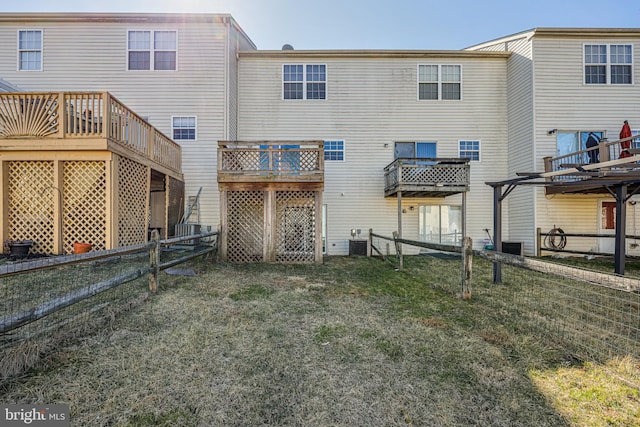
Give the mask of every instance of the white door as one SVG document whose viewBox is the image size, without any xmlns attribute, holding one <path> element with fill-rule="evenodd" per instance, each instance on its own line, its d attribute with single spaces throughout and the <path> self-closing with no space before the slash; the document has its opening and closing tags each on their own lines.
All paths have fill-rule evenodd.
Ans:
<svg viewBox="0 0 640 427">
<path fill-rule="evenodd" d="M 599 208 L 599 225 L 598 234 L 609 235 L 615 236 L 616 222 L 616 201 L 601 201 Z M 615 251 L 615 238 L 611 237 L 611 238 L 598 238 L 598 251 L 602 253 L 609 253 L 613 254 Z"/>
</svg>

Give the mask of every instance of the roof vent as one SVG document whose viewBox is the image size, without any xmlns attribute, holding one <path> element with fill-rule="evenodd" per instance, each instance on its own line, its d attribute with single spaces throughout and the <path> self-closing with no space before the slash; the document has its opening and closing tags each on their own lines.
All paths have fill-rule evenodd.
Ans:
<svg viewBox="0 0 640 427">
<path fill-rule="evenodd" d="M 294 50 L 294 47 L 292 45 L 288 44 L 284 44 L 282 47 L 283 52 L 284 51 L 287 51 Z"/>
</svg>

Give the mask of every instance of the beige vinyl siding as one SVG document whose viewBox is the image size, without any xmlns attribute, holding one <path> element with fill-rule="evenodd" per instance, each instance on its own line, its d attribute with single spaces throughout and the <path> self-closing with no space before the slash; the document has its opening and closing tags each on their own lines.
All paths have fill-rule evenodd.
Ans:
<svg viewBox="0 0 640 427">
<path fill-rule="evenodd" d="M 536 110 L 535 121 L 537 170 L 543 170 L 543 156 L 556 156 L 556 135 L 546 135 L 549 129 L 571 130 L 604 130 L 611 141 L 617 139 L 624 120 L 628 119 L 633 126 L 634 120 L 639 121 L 637 113 L 637 101 L 640 97 L 640 72 L 638 66 L 640 62 L 640 39 L 586 38 L 570 38 L 536 37 L 533 41 L 535 68 L 535 101 Z M 584 85 L 583 66 L 583 47 L 584 43 L 593 44 L 633 44 L 634 85 Z M 541 188 L 537 193 L 537 224 L 543 231 L 549 228 L 555 223 L 569 233 L 596 233 L 598 229 L 598 200 L 603 197 L 587 196 L 579 196 L 563 199 L 545 197 Z M 581 239 L 583 246 L 588 243 Z"/>
<path fill-rule="evenodd" d="M 328 209 L 328 250 L 330 254 L 346 253 L 350 228 L 370 229 L 389 236 L 397 227 L 397 200 L 383 197 L 384 183 L 383 170 L 394 158 L 394 141 L 436 141 L 438 157 L 457 157 L 459 139 L 480 139 L 482 162 L 472 162 L 472 185 L 468 200 L 469 211 L 468 222 L 470 233 L 477 243 L 483 239 L 483 228 L 491 227 L 492 209 L 491 189 L 483 182 L 507 177 L 506 134 L 506 59 L 450 58 L 365 58 L 353 59 L 321 57 L 295 59 L 290 54 L 283 58 L 259 58 L 241 55 L 239 73 L 239 138 L 244 140 L 261 139 L 340 139 L 345 141 L 345 162 L 326 162 L 324 202 Z M 418 101 L 417 96 L 417 64 L 458 64 L 462 66 L 462 101 Z M 327 100 L 282 100 L 282 66 L 286 64 L 326 64 L 327 78 Z M 449 199 L 404 199 L 404 206 L 415 206 L 403 216 L 403 231 L 406 238 L 418 238 L 418 204 L 460 203 L 460 196 Z"/>
<path fill-rule="evenodd" d="M 476 50 L 485 51 L 505 51 L 512 52 L 507 64 L 508 98 L 508 174 L 509 178 L 514 178 L 518 172 L 531 172 L 536 171 L 535 144 L 534 133 L 533 70 L 532 51 L 530 38 L 533 33 L 527 32 L 480 46 Z M 535 231 L 536 217 L 530 213 L 535 212 L 535 194 L 537 190 L 531 187 L 522 186 L 505 198 L 504 208 L 508 213 L 508 221 L 503 221 L 503 240 L 523 242 L 525 253 L 530 254 L 535 253 L 536 238 Z"/>
<path fill-rule="evenodd" d="M 542 168 L 542 157 L 556 155 L 556 135 L 546 135 L 549 129 L 571 130 L 581 130 L 596 129 L 606 131 L 609 139 L 617 139 L 624 120 L 628 119 L 633 126 L 637 116 L 637 101 L 640 97 L 640 40 L 598 38 L 534 38 L 535 82 L 535 100 L 536 110 L 535 125 L 538 141 L 536 154 L 538 161 L 538 167 Z M 634 57 L 634 85 L 585 85 L 583 74 L 583 47 L 584 43 L 595 44 L 632 44 Z"/>
<path fill-rule="evenodd" d="M 197 141 L 179 141 L 183 149 L 183 169 L 186 187 L 185 196 L 196 195 L 199 188 L 203 187 L 200 201 L 202 224 L 216 227 L 219 222 L 219 200 L 216 177 L 216 159 L 217 141 L 224 138 L 225 96 L 224 71 L 228 58 L 225 52 L 225 26 L 220 23 L 189 22 L 151 23 L 137 24 L 129 22 L 77 23 L 39 22 L 35 26 L 43 29 L 44 47 L 42 72 L 16 72 L 16 39 L 18 29 L 34 26 L 33 24 L 17 25 L 0 25 L 0 75 L 25 90 L 36 91 L 108 91 L 141 116 L 148 117 L 150 123 L 171 137 L 171 116 L 197 116 Z M 127 71 L 127 30 L 160 30 L 177 30 L 177 71 Z"/>
</svg>

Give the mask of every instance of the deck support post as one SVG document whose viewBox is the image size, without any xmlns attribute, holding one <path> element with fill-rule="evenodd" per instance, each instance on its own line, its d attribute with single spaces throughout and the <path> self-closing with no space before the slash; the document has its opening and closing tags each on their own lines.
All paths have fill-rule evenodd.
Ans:
<svg viewBox="0 0 640 427">
<path fill-rule="evenodd" d="M 614 269 L 616 274 L 624 275 L 625 271 L 625 254 L 626 217 L 627 185 L 625 184 L 616 187 L 616 232 L 615 236 Z"/>
<path fill-rule="evenodd" d="M 494 222 L 493 226 L 494 230 L 494 250 L 497 252 L 502 252 L 502 238 L 501 234 L 502 226 L 502 185 L 497 185 L 493 187 L 494 193 L 493 201 L 494 209 Z M 493 284 L 501 283 L 502 279 L 502 264 L 498 261 L 493 261 Z"/>
<path fill-rule="evenodd" d="M 398 213 L 398 230 L 395 237 L 402 240 L 402 191 L 398 191 L 397 195 Z M 395 243 L 397 255 L 399 263 L 398 269 L 402 269 L 403 267 L 402 244 L 397 241 Z M 401 172 L 401 168 L 399 168 L 399 172 Z"/>
</svg>

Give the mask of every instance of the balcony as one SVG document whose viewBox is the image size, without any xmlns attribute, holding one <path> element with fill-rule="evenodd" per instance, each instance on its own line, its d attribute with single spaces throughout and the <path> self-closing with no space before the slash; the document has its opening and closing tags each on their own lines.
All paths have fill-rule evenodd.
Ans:
<svg viewBox="0 0 640 427">
<path fill-rule="evenodd" d="M 323 141 L 271 141 L 259 142 L 219 141 L 218 154 L 218 180 L 219 184 L 230 183 L 324 183 L 324 158 Z"/>
<path fill-rule="evenodd" d="M 464 192 L 469 190 L 470 172 L 469 160 L 457 158 L 435 158 L 431 159 L 417 158 L 399 158 L 384 168 L 385 186 L 384 192 L 386 197 L 396 196 L 400 191 L 403 197 L 444 197 Z"/>
<path fill-rule="evenodd" d="M 19 93 L 0 93 L 0 151 L 109 151 L 137 161 L 172 176 L 181 176 L 181 147 L 152 126 L 110 94 L 106 92 L 91 92 L 39 93 L 21 92 Z"/>
<path fill-rule="evenodd" d="M 587 194 L 609 194 L 607 186 L 614 182 L 633 181 L 640 180 L 640 135 L 635 135 L 631 137 L 619 140 L 601 142 L 598 146 L 555 157 L 544 157 L 545 173 L 540 175 L 546 179 L 551 185 L 545 186 L 546 194 L 570 193 Z M 597 153 L 598 161 L 594 163 L 589 160 L 597 156 L 593 153 Z"/>
</svg>

